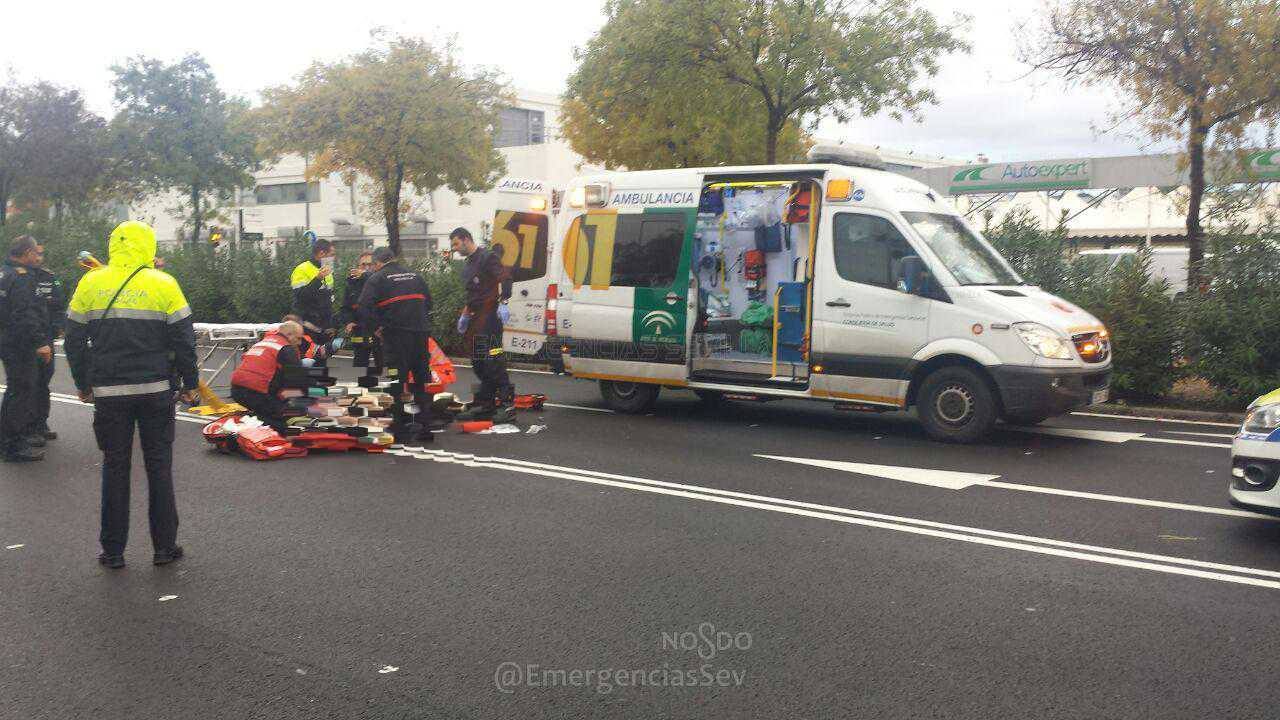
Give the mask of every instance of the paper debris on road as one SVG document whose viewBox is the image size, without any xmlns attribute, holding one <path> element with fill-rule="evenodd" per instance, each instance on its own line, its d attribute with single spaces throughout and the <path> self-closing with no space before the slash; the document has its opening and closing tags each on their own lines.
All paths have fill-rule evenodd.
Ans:
<svg viewBox="0 0 1280 720">
<path fill-rule="evenodd" d="M 513 424 L 499 424 L 480 431 L 475 434 L 506 434 L 519 433 L 521 432 L 519 427 Z"/>
<path fill-rule="evenodd" d="M 525 433 L 532 435 L 537 434 L 542 431 L 547 429 L 547 425 L 531 425 Z"/>
</svg>

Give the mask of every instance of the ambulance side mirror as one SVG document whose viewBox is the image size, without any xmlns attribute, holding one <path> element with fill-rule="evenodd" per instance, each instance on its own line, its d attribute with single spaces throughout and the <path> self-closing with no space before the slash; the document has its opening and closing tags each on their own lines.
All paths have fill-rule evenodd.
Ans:
<svg viewBox="0 0 1280 720">
<path fill-rule="evenodd" d="M 896 281 L 899 290 L 906 293 L 916 295 L 927 295 L 927 290 L 932 281 L 932 277 L 925 263 L 919 256 L 911 255 L 903 257 L 899 262 Z"/>
</svg>

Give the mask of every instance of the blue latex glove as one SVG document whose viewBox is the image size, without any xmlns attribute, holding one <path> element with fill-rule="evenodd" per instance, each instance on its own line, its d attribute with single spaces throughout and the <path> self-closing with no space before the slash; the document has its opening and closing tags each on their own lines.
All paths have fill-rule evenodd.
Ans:
<svg viewBox="0 0 1280 720">
<path fill-rule="evenodd" d="M 501 304 L 498 306 L 497 313 L 498 317 L 502 323 L 504 325 L 508 323 L 510 314 L 508 306 L 505 304 Z"/>
<path fill-rule="evenodd" d="M 463 313 L 465 314 L 460 315 L 457 324 L 457 332 L 461 334 L 466 332 L 470 321 L 470 315 Z"/>
<path fill-rule="evenodd" d="M 330 346 L 331 352 L 336 352 L 342 348 L 345 342 L 344 338 L 339 338 L 332 339 Z"/>
<path fill-rule="evenodd" d="M 302 367 L 309 368 L 314 366 L 315 362 L 315 358 L 302 358 L 300 361 Z"/>
</svg>

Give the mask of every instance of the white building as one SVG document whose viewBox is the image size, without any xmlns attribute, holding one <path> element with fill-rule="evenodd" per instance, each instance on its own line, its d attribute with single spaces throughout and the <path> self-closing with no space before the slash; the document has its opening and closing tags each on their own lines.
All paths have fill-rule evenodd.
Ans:
<svg viewBox="0 0 1280 720">
<path fill-rule="evenodd" d="M 226 229 L 229 237 L 240 231 L 268 243 L 284 241 L 309 228 L 322 237 L 362 247 L 386 244 L 386 226 L 367 214 L 372 202 L 361 183 L 345 184 L 337 173 L 307 182 L 307 157 L 287 156 L 274 165 L 255 172 L 256 188 L 239 191 L 234 201 L 220 210 L 221 219 L 214 223 Z M 503 110 L 497 145 L 507 161 L 507 176 L 543 180 L 553 188 L 566 186 L 572 177 L 598 168 L 586 164 L 559 135 L 559 98 L 553 94 L 519 91 L 515 105 Z M 484 237 L 495 212 L 495 193 L 472 193 L 462 197 L 444 188 L 428 194 L 410 194 L 406 199 L 410 207 L 401 230 L 402 248 L 411 255 L 446 248 L 448 234 L 454 227 L 465 227 L 478 237 Z M 151 223 L 162 243 L 176 243 L 182 240 L 182 221 L 169 211 L 178 202 L 176 195 L 154 198 L 130 210 L 131 217 Z"/>
</svg>

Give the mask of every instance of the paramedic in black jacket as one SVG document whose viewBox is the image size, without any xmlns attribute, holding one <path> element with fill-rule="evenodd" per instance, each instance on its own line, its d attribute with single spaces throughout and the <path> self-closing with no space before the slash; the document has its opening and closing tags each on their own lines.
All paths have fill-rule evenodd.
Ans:
<svg viewBox="0 0 1280 720">
<path fill-rule="evenodd" d="M 42 368 L 51 362 L 53 357 L 46 306 L 37 293 L 37 279 L 33 270 L 42 260 L 43 249 L 32 237 L 25 235 L 14 239 L 10 245 L 7 258 L 0 268 L 0 359 L 4 366 L 6 386 L 0 408 L 0 453 L 6 462 L 43 460 L 43 452 L 34 448 L 28 435 L 31 424 L 37 418 L 39 408 L 38 387 Z"/>
<path fill-rule="evenodd" d="M 394 410 L 395 420 L 392 430 L 400 442 L 410 441 L 431 442 L 430 419 L 432 399 L 426 391 L 431 379 L 428 343 L 430 332 L 431 295 L 426 282 L 418 273 L 405 269 L 389 248 L 378 248 L 372 255 L 374 271 L 366 280 L 358 302 L 359 322 L 366 332 L 379 332 L 389 362 L 397 371 L 397 380 L 403 384 L 403 392 L 396 394 Z M 403 396 L 410 392 L 418 409 L 417 428 L 411 427 L 412 419 L 404 407 Z M 408 382 L 412 373 L 413 383 Z"/>
<path fill-rule="evenodd" d="M 356 265 L 348 275 L 345 281 L 344 301 L 340 313 L 340 321 L 344 326 L 345 333 L 352 338 L 353 367 L 369 367 L 371 357 L 375 367 L 383 366 L 383 355 L 381 346 L 376 337 L 372 335 L 372 329 L 360 327 L 358 303 L 365 284 L 373 269 L 372 251 L 360 254 Z M 354 338 L 360 338 L 362 342 L 354 342 Z"/>
<path fill-rule="evenodd" d="M 64 287 L 56 275 L 44 268 L 43 263 L 30 269 L 35 277 L 37 294 L 44 303 L 47 311 L 50 342 L 62 334 L 64 320 L 68 302 Z M 29 427 L 28 435 L 33 441 L 33 445 L 40 446 L 47 440 L 57 439 L 57 433 L 51 430 L 48 425 L 50 410 L 50 383 L 55 371 L 55 362 L 52 355 L 49 362 L 41 366 L 37 394 L 37 416 Z"/>
<path fill-rule="evenodd" d="M 461 274 L 466 294 L 466 304 L 458 321 L 458 331 L 464 335 L 464 344 L 469 348 L 474 370 L 481 383 L 467 412 L 460 415 L 458 419 L 494 419 L 500 405 L 512 402 L 515 391 L 509 380 L 503 343 L 503 327 L 508 318 L 507 304 L 512 292 L 510 276 L 500 257 L 490 250 L 479 247 L 468 230 L 460 227 L 450 232 L 451 250 L 467 258 Z M 507 410 L 499 419 L 509 421 Z"/>
</svg>

